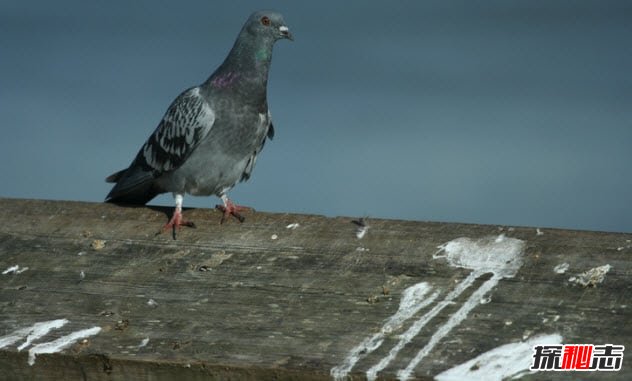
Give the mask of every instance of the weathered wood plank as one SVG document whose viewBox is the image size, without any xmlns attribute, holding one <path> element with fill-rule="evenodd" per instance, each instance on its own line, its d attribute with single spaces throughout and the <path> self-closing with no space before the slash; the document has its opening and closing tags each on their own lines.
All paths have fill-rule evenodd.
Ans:
<svg viewBox="0 0 632 381">
<path fill-rule="evenodd" d="M 434 310 L 438 311 L 377 375 L 381 379 L 394 379 L 437 336 L 439 341 L 412 370 L 411 378 L 425 380 L 500 346 L 547 334 L 559 334 L 565 343 L 621 344 L 632 349 L 631 278 L 632 234 L 574 231 L 522 228 L 371 219 L 368 233 L 360 240 L 350 218 L 251 212 L 243 225 L 233 221 L 219 226 L 219 212 L 201 209 L 184 211 L 187 218 L 196 222 L 198 229 L 182 229 L 176 242 L 167 234 L 155 236 L 170 210 L 156 207 L 124 207 L 106 204 L 12 199 L 0 199 L 4 223 L 0 228 L 0 272 L 17 265 L 19 269 L 0 276 L 0 340 L 34 324 L 59 319 L 69 320 L 18 352 L 26 337 L 0 349 L 0 379 L 170 380 L 179 377 L 204 380 L 331 379 L 331 368 L 341 368 L 355 347 L 374 336 L 382 345 L 359 354 L 348 375 L 354 379 L 364 379 L 368 370 L 381 363 L 411 326 Z M 524 241 L 524 251 L 516 274 L 496 281 L 493 274 L 451 266 L 445 258 L 433 258 L 438 246 L 464 236 L 475 240 L 501 234 Z M 431 293 L 437 292 L 436 298 L 405 320 L 383 331 L 384 324 L 397 315 L 403 291 L 424 282 L 428 292 L 415 303 L 430 302 Z M 28 364 L 29 348 L 94 326 L 102 329 L 95 335 L 68 343 L 69 347 L 50 354 L 38 354 L 32 367 Z M 604 265 L 611 265 L 603 280 L 591 287 L 568 281 L 571 276 Z M 625 358 L 621 372 L 591 373 L 589 378 L 632 380 L 629 359 Z M 524 379 L 570 379 L 578 373 L 547 372 L 528 375 Z M 470 279 L 473 283 L 448 303 L 450 292 Z M 489 286 L 482 300 L 468 305 L 475 292 Z M 568 262 L 566 273 L 554 272 L 555 266 Z M 449 319 L 462 313 L 469 307 L 462 321 L 455 323 Z"/>
</svg>

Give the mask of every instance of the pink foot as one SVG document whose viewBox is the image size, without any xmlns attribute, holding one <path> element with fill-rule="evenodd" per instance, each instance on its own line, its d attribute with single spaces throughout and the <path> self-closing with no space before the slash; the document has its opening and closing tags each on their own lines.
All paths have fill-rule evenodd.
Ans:
<svg viewBox="0 0 632 381">
<path fill-rule="evenodd" d="M 236 218 L 242 223 L 245 219 L 239 212 L 248 211 L 252 209 L 245 206 L 236 205 L 226 197 L 221 197 L 225 205 L 216 205 L 217 209 L 223 212 L 223 215 L 220 221 L 220 224 L 223 224 L 227 218 L 231 215 Z"/>
<path fill-rule="evenodd" d="M 176 230 L 179 230 L 181 226 L 191 227 L 195 228 L 195 224 L 193 222 L 184 220 L 182 215 L 181 208 L 176 207 L 174 211 L 173 215 L 169 222 L 165 225 L 163 227 L 161 231 L 162 232 L 166 231 L 170 229 L 173 231 L 173 238 L 176 239 Z"/>
</svg>

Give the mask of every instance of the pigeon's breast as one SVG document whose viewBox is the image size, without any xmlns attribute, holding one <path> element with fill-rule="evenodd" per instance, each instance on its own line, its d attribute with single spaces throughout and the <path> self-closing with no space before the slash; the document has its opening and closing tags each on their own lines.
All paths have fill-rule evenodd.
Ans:
<svg viewBox="0 0 632 381">
<path fill-rule="evenodd" d="M 205 138 L 191 155 L 184 165 L 176 171 L 187 193 L 195 195 L 219 195 L 226 189 L 233 187 L 241 178 L 247 166 L 251 165 L 265 138 L 270 122 L 269 113 L 257 113 L 245 108 L 230 116 L 219 114 L 213 127 Z"/>
</svg>

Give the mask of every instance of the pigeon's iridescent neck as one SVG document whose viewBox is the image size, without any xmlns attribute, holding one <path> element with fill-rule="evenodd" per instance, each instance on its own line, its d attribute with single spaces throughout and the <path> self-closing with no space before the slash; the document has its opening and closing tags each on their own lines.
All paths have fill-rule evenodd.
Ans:
<svg viewBox="0 0 632 381">
<path fill-rule="evenodd" d="M 211 77 L 207 80 L 206 84 L 212 89 L 222 91 L 229 91 L 233 90 L 242 91 L 248 89 L 252 90 L 258 88 L 264 91 L 267 84 L 268 74 L 271 62 L 274 41 L 256 39 L 249 36 L 251 38 L 238 38 L 226 59 Z"/>
<path fill-rule="evenodd" d="M 210 79 L 210 83 L 211 87 L 218 89 L 224 89 L 233 87 L 235 83 L 239 80 L 240 74 L 232 71 L 228 71 L 221 74 L 215 75 Z"/>
</svg>

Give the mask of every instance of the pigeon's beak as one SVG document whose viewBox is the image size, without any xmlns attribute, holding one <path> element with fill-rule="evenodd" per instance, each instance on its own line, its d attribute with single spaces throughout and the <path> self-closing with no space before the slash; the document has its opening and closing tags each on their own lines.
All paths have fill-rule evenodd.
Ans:
<svg viewBox="0 0 632 381">
<path fill-rule="evenodd" d="M 284 25 L 283 25 L 279 27 L 279 31 L 281 36 L 281 38 L 285 38 L 290 40 L 292 41 L 294 40 L 292 35 L 290 32 L 288 27 Z"/>
</svg>

